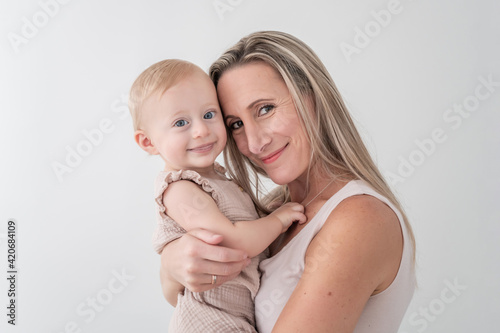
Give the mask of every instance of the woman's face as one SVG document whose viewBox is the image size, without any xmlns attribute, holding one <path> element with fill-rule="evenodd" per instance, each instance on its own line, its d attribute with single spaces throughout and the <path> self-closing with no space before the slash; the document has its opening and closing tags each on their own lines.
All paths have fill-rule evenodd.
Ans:
<svg viewBox="0 0 500 333">
<path fill-rule="evenodd" d="M 224 114 L 225 121 L 241 153 L 248 157 L 257 165 L 264 169 L 271 179 L 277 184 L 283 185 L 304 177 L 308 168 L 311 150 L 307 137 L 302 128 L 291 96 L 288 89 L 279 74 L 268 65 L 260 62 L 254 62 L 231 69 L 222 75 L 219 81 L 217 90 L 220 104 Z"/>
</svg>

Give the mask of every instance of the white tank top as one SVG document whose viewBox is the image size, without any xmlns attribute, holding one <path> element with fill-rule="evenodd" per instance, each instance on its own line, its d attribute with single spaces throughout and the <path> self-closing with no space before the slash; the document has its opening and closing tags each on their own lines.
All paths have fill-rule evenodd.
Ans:
<svg viewBox="0 0 500 333">
<path fill-rule="evenodd" d="M 328 200 L 306 226 L 284 247 L 274 256 L 261 262 L 260 267 L 262 273 L 261 280 L 261 285 L 255 300 L 257 328 L 259 333 L 266 333 L 271 332 L 279 316 L 303 273 L 305 254 L 310 243 L 335 207 L 343 200 L 352 196 L 365 194 L 373 196 L 388 205 L 396 214 L 400 222 L 404 242 L 402 258 L 398 272 L 393 282 L 387 289 L 376 295 L 370 297 L 355 328 L 354 333 L 396 333 L 398 329 L 414 292 L 416 282 L 412 259 L 413 251 L 403 219 L 400 213 L 387 199 L 376 192 L 365 182 L 360 180 L 355 180 L 348 183 Z"/>
</svg>

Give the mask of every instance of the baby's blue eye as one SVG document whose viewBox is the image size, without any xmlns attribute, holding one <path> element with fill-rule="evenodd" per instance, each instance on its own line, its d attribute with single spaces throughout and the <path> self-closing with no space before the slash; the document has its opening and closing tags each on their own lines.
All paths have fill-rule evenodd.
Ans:
<svg viewBox="0 0 500 333">
<path fill-rule="evenodd" d="M 187 121 L 185 120 L 181 120 L 183 119 L 176 121 L 174 124 L 175 127 L 182 127 L 186 125 L 187 125 Z"/>
<path fill-rule="evenodd" d="M 206 113 L 205 113 L 203 117 L 205 119 L 210 119 L 214 118 L 215 114 L 215 112 L 214 111 L 210 111 Z"/>
</svg>

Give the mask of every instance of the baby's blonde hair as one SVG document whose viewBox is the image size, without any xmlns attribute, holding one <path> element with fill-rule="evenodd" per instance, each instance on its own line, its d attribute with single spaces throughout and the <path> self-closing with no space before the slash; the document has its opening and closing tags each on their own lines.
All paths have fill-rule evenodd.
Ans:
<svg viewBox="0 0 500 333">
<path fill-rule="evenodd" d="M 161 95 L 168 89 L 177 84 L 180 80 L 197 71 L 204 71 L 194 64 L 187 61 L 176 59 L 168 59 L 156 63 L 150 66 L 139 75 L 132 85 L 129 96 L 129 108 L 133 122 L 134 130 L 141 129 L 141 119 L 143 104 L 150 96 L 157 94 Z"/>
</svg>

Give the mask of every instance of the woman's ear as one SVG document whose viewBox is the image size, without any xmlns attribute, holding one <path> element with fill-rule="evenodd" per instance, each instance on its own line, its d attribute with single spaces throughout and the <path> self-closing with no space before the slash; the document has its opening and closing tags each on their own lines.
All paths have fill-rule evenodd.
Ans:
<svg viewBox="0 0 500 333">
<path fill-rule="evenodd" d="M 150 139 L 143 130 L 137 130 L 134 134 L 134 138 L 137 144 L 145 151 L 152 155 L 157 155 L 158 151 Z"/>
</svg>

